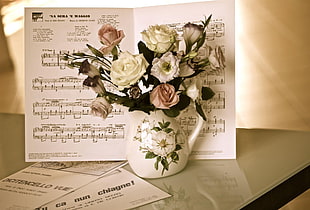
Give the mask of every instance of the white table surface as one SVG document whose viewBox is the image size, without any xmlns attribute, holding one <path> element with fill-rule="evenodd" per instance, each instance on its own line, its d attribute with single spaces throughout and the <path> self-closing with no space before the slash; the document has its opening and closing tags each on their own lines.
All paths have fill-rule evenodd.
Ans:
<svg viewBox="0 0 310 210">
<path fill-rule="evenodd" d="M 149 182 L 170 193 L 175 195 L 171 198 L 164 200 L 138 208 L 139 209 L 169 209 L 179 207 L 183 209 L 240 209 L 257 200 L 264 194 L 270 191 L 278 185 L 289 179 L 309 166 L 310 158 L 310 132 L 281 130 L 251 129 L 245 129 L 237 128 L 237 160 L 191 160 L 186 168 L 180 173 L 166 178 L 147 180 Z M 0 114 L 0 179 L 18 171 L 32 164 L 24 162 L 24 115 L 18 114 Z M 309 180 L 304 183 L 305 187 L 309 187 Z M 293 187 L 286 191 L 294 190 Z M 130 170 L 129 166 L 124 167 Z"/>
</svg>

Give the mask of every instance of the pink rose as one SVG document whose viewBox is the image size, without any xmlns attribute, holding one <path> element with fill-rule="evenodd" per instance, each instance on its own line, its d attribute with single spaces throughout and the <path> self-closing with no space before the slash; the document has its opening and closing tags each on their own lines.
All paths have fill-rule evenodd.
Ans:
<svg viewBox="0 0 310 210">
<path fill-rule="evenodd" d="M 104 46 L 100 49 L 104 54 L 106 54 L 112 51 L 113 48 L 121 42 L 121 41 L 125 36 L 123 30 L 117 30 L 116 28 L 109 24 L 105 24 L 99 29 L 98 33 L 99 39 Z"/>
<path fill-rule="evenodd" d="M 177 104 L 179 101 L 179 96 L 176 94 L 174 86 L 164 83 L 165 84 L 161 84 L 154 88 L 150 94 L 150 100 L 153 105 L 157 108 L 164 109 L 168 109 L 173 106 Z"/>
<path fill-rule="evenodd" d="M 112 108 L 113 108 L 111 104 L 103 97 L 98 97 L 93 101 L 92 102 L 90 106 L 91 110 L 91 114 L 95 116 L 102 117 L 100 118 L 106 119 L 108 115 L 112 112 Z"/>
</svg>

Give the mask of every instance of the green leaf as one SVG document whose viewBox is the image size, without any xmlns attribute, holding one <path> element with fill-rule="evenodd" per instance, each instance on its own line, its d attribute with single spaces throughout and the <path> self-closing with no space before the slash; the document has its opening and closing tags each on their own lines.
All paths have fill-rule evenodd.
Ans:
<svg viewBox="0 0 310 210">
<path fill-rule="evenodd" d="M 196 110 L 201 117 L 206 121 L 207 120 L 203 110 L 200 104 L 196 102 L 195 101 L 196 109 Z"/>
<path fill-rule="evenodd" d="M 208 100 L 212 98 L 215 94 L 213 90 L 211 88 L 207 87 L 202 87 L 202 100 Z"/>
<path fill-rule="evenodd" d="M 85 45 L 89 48 L 89 49 L 95 56 L 103 58 L 104 56 L 100 51 L 88 44 Z"/>
<path fill-rule="evenodd" d="M 205 22 L 206 22 L 206 25 L 208 25 L 211 19 L 212 15 L 211 13 Z"/>
<path fill-rule="evenodd" d="M 113 61 L 118 59 L 118 51 L 116 46 L 114 46 L 114 47 L 111 52 L 111 53 L 113 56 Z"/>
<path fill-rule="evenodd" d="M 157 157 L 157 155 L 152 152 L 148 151 L 145 156 L 146 159 L 151 159 Z"/>
<path fill-rule="evenodd" d="M 195 49 L 197 52 L 198 50 L 204 43 L 206 39 L 206 32 L 204 32 L 197 42 Z"/>
<path fill-rule="evenodd" d="M 154 52 L 148 49 L 145 44 L 141 41 L 138 43 L 138 47 L 139 53 L 142 53 L 144 57 L 150 65 L 151 63 L 152 65 L 152 62 L 154 58 Z"/>
<path fill-rule="evenodd" d="M 173 162 L 177 162 L 179 159 L 179 155 L 175 152 L 174 151 L 171 155 L 171 158 Z"/>
<path fill-rule="evenodd" d="M 179 90 L 180 84 L 185 80 L 181 77 L 176 77 L 176 78 L 168 82 L 170 84 L 174 86 L 175 90 Z"/>
<path fill-rule="evenodd" d="M 173 108 L 180 110 L 182 110 L 188 107 L 191 101 L 191 98 L 188 96 L 184 94 L 180 94 L 179 96 L 179 100 L 178 104 L 176 104 Z"/>
<path fill-rule="evenodd" d="M 163 167 L 164 170 L 168 170 L 169 168 L 169 164 L 166 158 L 162 158 L 161 163 Z"/>
<path fill-rule="evenodd" d="M 170 124 L 170 122 L 166 121 L 168 122 L 163 122 L 165 121 L 161 122 L 158 122 L 158 123 L 162 129 L 168 128 Z"/>
<path fill-rule="evenodd" d="M 176 151 L 181 150 L 182 149 L 181 145 L 177 144 L 175 150 Z"/>
<path fill-rule="evenodd" d="M 169 133 L 173 131 L 173 129 L 171 128 L 167 128 L 163 129 L 165 131 L 163 132 Z"/>
<path fill-rule="evenodd" d="M 172 108 L 168 109 L 164 109 L 162 110 L 167 116 L 172 117 L 176 117 L 180 114 L 180 110 L 179 110 L 175 108 Z"/>
<path fill-rule="evenodd" d="M 157 132 L 161 131 L 162 129 L 159 127 L 154 127 L 151 129 Z"/>
<path fill-rule="evenodd" d="M 86 56 L 86 54 L 81 52 L 76 52 L 78 53 L 72 53 L 73 56 L 82 56 L 80 57 Z"/>
<path fill-rule="evenodd" d="M 159 155 L 156 159 L 156 161 L 154 165 L 155 169 L 158 170 L 158 166 L 160 161 L 161 161 L 161 157 Z"/>
<path fill-rule="evenodd" d="M 209 23 L 211 20 L 212 14 L 210 15 L 209 16 L 203 23 L 204 27 L 206 27 Z"/>
<path fill-rule="evenodd" d="M 143 84 L 147 87 L 150 85 L 154 85 L 154 88 L 161 83 L 160 82 L 156 77 L 155 77 L 151 75 L 150 74 L 151 73 L 147 73 L 149 74 L 148 76 L 148 80 L 147 78 L 146 84 Z"/>
</svg>

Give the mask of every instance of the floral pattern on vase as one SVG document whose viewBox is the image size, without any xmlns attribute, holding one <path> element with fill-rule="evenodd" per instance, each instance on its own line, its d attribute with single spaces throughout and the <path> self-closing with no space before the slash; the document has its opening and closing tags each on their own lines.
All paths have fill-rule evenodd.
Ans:
<svg viewBox="0 0 310 210">
<path fill-rule="evenodd" d="M 184 133 L 179 130 L 175 130 L 170 127 L 171 122 L 167 121 L 157 122 L 154 121 L 152 122 L 147 119 L 144 119 L 139 127 L 138 125 L 136 136 L 133 138 L 141 143 L 139 148 L 141 152 L 145 153 L 145 159 L 155 159 L 154 168 L 159 171 L 159 164 L 163 165 L 161 173 L 163 175 L 165 171 L 168 171 L 170 164 L 178 164 L 179 158 L 178 151 L 182 150 L 185 142 L 185 137 Z"/>
</svg>

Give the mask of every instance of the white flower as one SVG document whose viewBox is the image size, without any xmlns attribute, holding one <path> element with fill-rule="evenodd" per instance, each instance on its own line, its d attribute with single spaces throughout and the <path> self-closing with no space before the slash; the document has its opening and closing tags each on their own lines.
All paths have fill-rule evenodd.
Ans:
<svg viewBox="0 0 310 210">
<path fill-rule="evenodd" d="M 153 132 L 152 139 L 153 140 L 152 145 L 152 152 L 156 155 L 163 157 L 167 156 L 167 155 L 175 150 L 176 146 L 175 139 L 175 135 L 173 132 L 169 133 L 167 133 L 163 131 L 159 131 L 157 132 Z"/>
<path fill-rule="evenodd" d="M 117 85 L 119 90 L 124 90 L 122 89 L 127 88 L 136 83 L 143 75 L 146 71 L 148 64 L 146 60 L 142 54 L 134 55 L 128 52 L 124 52 L 122 53 L 121 53 L 118 59 L 113 62 L 110 70 L 111 72 L 110 77 L 111 75 L 111 81 L 116 85 Z"/>
<path fill-rule="evenodd" d="M 150 26 L 148 29 L 141 32 L 142 36 L 142 38 L 148 48 L 154 52 L 163 53 L 167 52 L 172 45 L 176 42 L 176 38 L 177 34 L 175 30 L 169 28 L 168 26 L 164 25 L 153 25 L 155 26 Z"/>
<path fill-rule="evenodd" d="M 194 102 L 199 96 L 199 90 L 197 86 L 196 82 L 192 82 L 186 90 L 186 95 L 189 96 Z"/>
<path fill-rule="evenodd" d="M 171 80 L 179 75 L 179 59 L 170 52 L 166 52 L 161 58 L 155 58 L 152 63 L 153 65 L 151 71 L 151 75 L 155 76 L 161 83 L 167 82 Z"/>
</svg>

